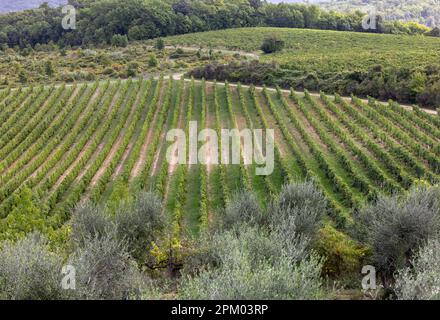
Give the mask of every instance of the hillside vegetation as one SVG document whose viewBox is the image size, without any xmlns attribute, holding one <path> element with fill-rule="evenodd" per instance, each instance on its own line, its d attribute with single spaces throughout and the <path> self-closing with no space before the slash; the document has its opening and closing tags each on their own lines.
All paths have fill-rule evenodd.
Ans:
<svg viewBox="0 0 440 320">
<path fill-rule="evenodd" d="M 12 47 L 18 46 L 22 48 L 51 42 L 55 42 L 63 46 L 73 46 L 93 44 L 111 43 L 114 37 L 123 36 L 131 40 L 143 40 L 164 36 L 230 28 L 263 26 L 368 32 L 416 34 L 425 34 L 430 30 L 422 25 L 380 21 L 375 30 L 366 30 L 361 26 L 365 14 L 359 12 L 347 14 L 325 11 L 316 6 L 293 4 L 271 4 L 258 0 L 239 0 L 217 1 L 188 0 L 77 0 L 72 2 L 76 8 L 77 25 L 74 30 L 66 30 L 61 27 L 63 16 L 60 8 L 43 8 L 0 16 L 0 45 Z"/>
<path fill-rule="evenodd" d="M 168 43 L 176 45 L 187 45 L 194 44 L 206 47 L 224 47 L 250 51 L 258 51 L 264 39 L 273 35 L 285 42 L 285 49 L 272 54 L 261 55 L 259 64 L 208 65 L 203 71 L 197 70 L 193 75 L 207 78 L 228 79 L 232 81 L 252 81 L 257 84 L 278 85 L 287 88 L 293 87 L 299 90 L 305 89 L 345 95 L 369 96 L 383 100 L 393 99 L 402 103 L 417 104 L 435 109 L 440 105 L 440 97 L 437 93 L 440 86 L 439 39 L 431 37 L 359 33 L 322 30 L 267 28 L 242 28 L 184 35 L 166 38 Z"/>
<path fill-rule="evenodd" d="M 13 238 L 25 231 L 58 229 L 69 217 L 69 212 L 80 200 L 89 199 L 95 202 L 115 203 L 141 190 L 154 190 L 162 199 L 178 225 L 196 232 L 225 206 L 234 192 L 243 189 L 253 190 L 263 205 L 286 183 L 312 178 L 328 200 L 335 223 L 342 227 L 351 220 L 351 212 L 382 193 L 387 194 L 408 189 L 420 179 L 436 184 L 440 175 L 439 119 L 418 110 L 412 113 L 395 104 L 384 106 L 373 101 L 367 104 L 355 98 L 351 101 L 326 97 L 316 98 L 309 95 L 302 97 L 286 92 L 192 81 L 162 79 L 136 81 L 132 80 L 43 87 L 35 86 L 1 90 L 0 167 L 0 227 L 2 238 Z M 199 125 L 215 129 L 239 127 L 275 129 L 276 147 L 275 173 L 267 177 L 256 176 L 254 166 L 234 165 L 211 165 L 171 166 L 164 158 L 169 144 L 164 139 L 168 128 L 187 128 L 190 120 L 198 121 Z"/>
<path fill-rule="evenodd" d="M 364 71 L 375 65 L 410 68 L 438 63 L 440 59 L 440 39 L 429 37 L 421 37 L 398 35 L 373 34 L 319 30 L 272 28 L 242 28 L 189 34 L 166 38 L 167 43 L 173 45 L 182 45 L 208 47 L 224 47 L 231 49 L 250 51 L 259 51 L 263 40 L 270 35 L 274 35 L 285 42 L 285 50 L 274 54 L 261 56 L 261 61 L 268 62 L 275 60 L 284 67 L 302 71 L 338 72 L 347 70 L 356 71 Z"/>
</svg>

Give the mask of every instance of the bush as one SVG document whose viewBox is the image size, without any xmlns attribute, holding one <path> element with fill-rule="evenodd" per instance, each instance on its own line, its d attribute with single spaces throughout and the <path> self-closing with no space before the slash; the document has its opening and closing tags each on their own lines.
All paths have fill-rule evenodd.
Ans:
<svg viewBox="0 0 440 320">
<path fill-rule="evenodd" d="M 212 246 L 215 250 L 215 254 L 212 258 L 215 263 L 195 276 L 185 274 L 182 280 L 178 298 L 187 299 L 254 300 L 265 299 L 316 299 L 322 297 L 321 262 L 313 255 L 299 262 L 293 260 L 291 256 L 284 251 L 281 244 L 264 231 L 258 228 L 245 226 L 241 229 L 239 234 L 232 231 L 216 234 L 213 239 Z"/>
<path fill-rule="evenodd" d="M 272 228 L 281 231 L 287 236 L 294 233 L 313 239 L 316 235 L 318 231 L 322 226 L 322 220 L 327 210 L 327 201 L 321 191 L 311 182 L 293 184 L 284 186 L 280 194 L 278 199 L 271 207 L 268 213 Z"/>
<path fill-rule="evenodd" d="M 152 55 L 151 53 L 148 59 L 148 66 L 151 67 L 157 67 L 158 65 L 158 61 L 156 55 L 152 53 Z"/>
<path fill-rule="evenodd" d="M 136 263 L 131 258 L 127 250 L 127 244 L 117 240 L 113 234 L 108 234 L 103 237 L 98 237 L 88 240 L 83 247 L 78 250 L 71 258 L 69 264 L 76 268 L 76 294 L 78 298 L 83 299 L 124 300 L 139 297 L 145 283 L 143 277 L 138 270 Z"/>
<path fill-rule="evenodd" d="M 264 53 L 269 54 L 274 53 L 280 51 L 284 48 L 285 44 L 285 42 L 284 41 L 279 39 L 276 36 L 272 35 L 274 36 L 267 37 L 263 42 L 261 49 Z"/>
<path fill-rule="evenodd" d="M 116 214 L 115 219 L 117 230 L 118 239 L 126 241 L 131 255 L 141 262 L 147 257 L 151 249 L 152 242 L 157 239 L 166 226 L 166 218 L 161 199 L 152 193 L 143 192 L 138 195 L 132 203 L 124 204 L 119 207 Z"/>
<path fill-rule="evenodd" d="M 160 51 L 165 49 L 165 43 L 163 39 L 162 38 L 158 38 L 155 43 L 155 49 L 159 50 Z"/>
<path fill-rule="evenodd" d="M 62 260 L 48 250 L 45 240 L 41 238 L 38 234 L 31 234 L 16 243 L 5 243 L 0 253 L 0 299 L 19 300 L 56 300 L 64 298 L 66 293 L 61 287 L 62 269 Z"/>
<path fill-rule="evenodd" d="M 115 34 L 117 35 L 113 35 L 113 36 L 111 39 L 111 45 L 117 47 L 127 47 L 128 45 L 128 39 L 126 35 Z"/>
<path fill-rule="evenodd" d="M 82 247 L 91 239 L 101 238 L 110 232 L 115 229 L 115 227 L 105 209 L 90 202 L 82 202 L 77 207 L 71 219 L 70 223 L 72 230 L 71 238 L 77 246 Z"/>
<path fill-rule="evenodd" d="M 238 191 L 232 198 L 230 202 L 225 209 L 224 214 L 221 218 L 221 222 L 222 226 L 226 229 L 231 229 L 235 227 L 239 228 L 243 224 L 247 224 L 253 226 L 263 225 L 264 215 L 259 205 L 259 203 L 255 195 L 248 191 Z"/>
<path fill-rule="evenodd" d="M 412 268 L 406 268 L 398 272 L 396 277 L 395 292 L 399 300 L 440 300 L 440 276 L 440 241 L 436 239 L 434 240 L 430 240 L 417 254 L 412 264 Z"/>
<path fill-rule="evenodd" d="M 397 270 L 408 266 L 414 254 L 425 241 L 437 234 L 440 228 L 439 222 L 440 212 L 440 189 L 436 188 L 418 187 L 411 190 L 407 195 L 403 196 L 380 197 L 374 204 L 367 207 L 354 216 L 359 226 L 357 235 L 361 241 L 364 241 L 371 246 L 373 256 L 372 257 L 374 265 L 382 272 L 384 277 L 389 277 Z"/>
<path fill-rule="evenodd" d="M 366 248 L 364 248 L 351 239 L 345 234 L 337 230 L 331 226 L 329 224 L 319 231 L 319 233 L 315 247 L 318 254 L 324 258 L 323 273 L 333 278 L 358 274 L 361 269 L 361 262 L 368 252 Z"/>
</svg>

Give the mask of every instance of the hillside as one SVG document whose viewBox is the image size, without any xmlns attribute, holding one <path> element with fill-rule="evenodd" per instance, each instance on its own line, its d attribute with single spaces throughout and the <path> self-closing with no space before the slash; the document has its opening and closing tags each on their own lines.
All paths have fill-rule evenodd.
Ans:
<svg viewBox="0 0 440 320">
<path fill-rule="evenodd" d="M 263 204 L 270 199 L 269 194 L 277 194 L 285 182 L 301 181 L 307 176 L 312 177 L 330 202 L 333 220 L 342 227 L 351 217 L 351 212 L 378 194 L 406 190 L 419 179 L 433 182 L 438 181 L 440 172 L 440 135 L 438 119 L 419 110 L 413 113 L 394 104 L 388 107 L 375 103 L 366 104 L 355 98 L 349 101 L 327 97 L 289 96 L 288 92 L 275 91 L 200 82 L 149 79 L 141 81 L 122 81 L 42 87 L 24 87 L 17 90 L 0 90 L 2 124 L 0 128 L 0 209 L 1 215 L 0 234 L 4 234 L 19 216 L 9 217 L 22 188 L 26 185 L 40 199 L 35 203 L 47 216 L 44 223 L 58 229 L 69 217 L 68 213 L 80 200 L 88 198 L 101 203 L 115 201 L 125 194 L 135 194 L 140 190 L 152 190 L 162 197 L 168 210 L 175 213 L 178 224 L 197 233 L 202 223 L 221 210 L 235 191 L 244 188 L 253 189 Z M 276 154 L 274 174 L 266 177 L 255 175 L 254 166 L 236 165 L 223 166 L 209 165 L 173 166 L 164 157 L 170 144 L 164 140 L 168 128 L 188 128 L 189 120 L 198 121 L 200 127 L 217 128 L 275 128 Z"/>
<path fill-rule="evenodd" d="M 440 105 L 440 98 L 437 94 L 440 83 L 440 53 L 438 49 L 440 45 L 440 39 L 432 37 L 342 32 L 326 30 L 293 29 L 283 28 L 242 28 L 190 34 L 166 38 L 167 43 L 174 45 L 193 45 L 208 48 L 224 47 L 260 53 L 260 63 L 242 64 L 218 65 L 214 63 L 192 73 L 195 77 L 245 82 L 250 81 L 258 84 L 277 85 L 287 88 L 293 87 L 298 90 L 305 89 L 345 95 L 369 96 L 385 101 L 391 99 L 407 104 L 414 104 L 435 109 Z M 274 36 L 285 43 L 285 49 L 271 54 L 262 54 L 259 49 L 266 38 Z"/>
<path fill-rule="evenodd" d="M 200 46 L 206 48 L 210 46 L 249 51 L 260 51 L 260 47 L 264 39 L 271 35 L 275 35 L 286 43 L 285 48 L 282 52 L 261 56 L 261 61 L 270 61 L 274 59 L 282 65 L 288 67 L 293 66 L 295 70 L 306 71 L 337 72 L 348 70 L 362 71 L 379 64 L 385 66 L 404 67 L 424 66 L 438 62 L 440 58 L 440 39 L 429 37 L 419 37 L 400 35 L 371 34 L 350 32 L 342 32 L 325 30 L 292 29 L 286 28 L 240 28 L 182 35 L 166 38 L 167 44 L 174 45 Z"/>
<path fill-rule="evenodd" d="M 15 0 L 13 1 L 1 1 L 0 4 L 0 13 L 5 13 L 14 12 L 37 8 L 46 1 L 51 7 L 56 7 L 67 3 L 67 0 Z"/>
</svg>

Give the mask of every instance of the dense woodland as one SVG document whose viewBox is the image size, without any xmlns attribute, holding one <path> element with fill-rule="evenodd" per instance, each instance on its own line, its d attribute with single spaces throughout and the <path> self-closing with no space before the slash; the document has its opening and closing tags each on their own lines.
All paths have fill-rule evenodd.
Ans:
<svg viewBox="0 0 440 320">
<path fill-rule="evenodd" d="M 37 9 L 0 16 L 0 44 L 12 47 L 18 46 L 22 47 L 33 46 L 53 41 L 63 46 L 67 45 L 74 46 L 86 44 L 110 43 L 115 35 L 127 36 L 129 40 L 138 40 L 194 32 L 242 27 L 263 26 L 322 29 L 348 31 L 365 31 L 362 27 L 362 20 L 366 14 L 359 12 L 344 14 L 325 11 L 316 6 L 293 4 L 271 4 L 258 0 L 203 1 L 199 0 L 102 0 L 95 1 L 86 0 L 69 0 L 71 4 L 77 8 L 77 30 L 64 30 L 61 25 L 63 15 L 60 8 L 51 8 L 46 4 Z M 389 22 L 378 19 L 377 29 L 368 31 L 383 33 L 421 34 L 430 31 L 425 26 L 415 23 Z"/>
</svg>

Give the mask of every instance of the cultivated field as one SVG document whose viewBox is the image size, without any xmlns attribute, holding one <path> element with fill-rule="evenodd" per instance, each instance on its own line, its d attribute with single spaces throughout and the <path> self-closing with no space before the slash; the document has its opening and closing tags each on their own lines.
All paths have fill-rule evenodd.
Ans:
<svg viewBox="0 0 440 320">
<path fill-rule="evenodd" d="M 179 227 L 184 226 L 197 233 L 227 203 L 234 191 L 245 188 L 254 190 L 263 205 L 287 182 L 313 178 L 330 200 L 335 222 L 341 224 L 350 219 L 350 212 L 381 192 L 388 194 L 407 189 L 417 180 L 438 181 L 440 172 L 440 120 L 421 111 L 409 112 L 397 105 L 367 104 L 355 98 L 351 101 L 335 98 L 291 95 L 287 92 L 270 89 L 259 90 L 247 87 L 183 80 L 179 81 L 163 78 L 156 80 L 101 82 L 69 86 L 29 87 L 0 91 L 0 212 L 2 219 L 6 218 L 14 206 L 14 197 L 25 184 L 42 200 L 38 204 L 47 214 L 47 223 L 57 228 L 68 219 L 67 212 L 82 199 L 118 201 L 133 192 L 142 189 L 154 190 L 161 196 Z M 253 166 L 235 165 L 193 166 L 170 166 L 164 156 L 169 145 L 164 138 L 170 128 L 187 128 L 190 120 L 198 121 L 200 128 L 205 126 L 218 131 L 222 128 L 262 128 L 275 129 L 276 155 L 275 172 L 268 177 L 256 176 Z"/>
<path fill-rule="evenodd" d="M 373 66 L 377 65 L 412 68 L 438 63 L 440 56 L 440 39 L 431 37 L 345 32 L 322 30 L 277 28 L 241 28 L 189 34 L 166 38 L 167 44 L 208 47 L 210 45 L 214 47 L 225 47 L 229 49 L 251 51 L 259 51 L 261 44 L 266 37 L 273 34 L 286 42 L 286 49 L 278 53 L 262 56 L 260 60 L 269 62 L 274 59 L 283 66 L 303 71 L 336 72 L 348 70 L 366 70 Z"/>
</svg>

